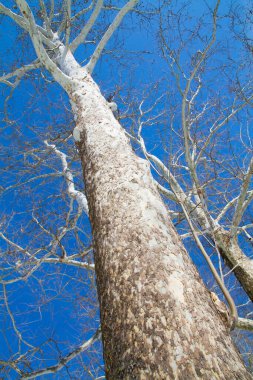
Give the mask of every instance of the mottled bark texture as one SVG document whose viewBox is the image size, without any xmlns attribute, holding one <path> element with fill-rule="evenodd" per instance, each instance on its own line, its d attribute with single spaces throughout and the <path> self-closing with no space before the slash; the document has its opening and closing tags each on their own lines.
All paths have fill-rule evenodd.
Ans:
<svg viewBox="0 0 253 380">
<path fill-rule="evenodd" d="M 206 231 L 207 235 L 213 242 L 216 246 L 225 262 L 231 269 L 242 287 L 252 302 L 253 300 L 253 259 L 245 255 L 245 254 L 241 249 L 238 243 L 238 236 L 232 237 L 230 231 L 227 231 L 219 225 L 215 228 L 210 225 L 201 207 L 198 207 L 187 198 L 185 194 L 182 195 L 179 191 L 180 196 L 179 197 L 180 201 L 186 206 L 187 210 L 198 222 L 201 226 L 204 231 Z M 214 226 L 216 221 L 213 221 Z"/>
<path fill-rule="evenodd" d="M 228 327 L 219 316 L 208 291 L 205 287 L 169 219 L 168 214 L 152 181 L 148 163 L 134 154 L 123 130 L 113 116 L 106 102 L 93 80 L 88 76 L 72 90 L 71 97 L 77 125 L 74 133 L 82 161 L 87 195 L 93 232 L 95 251 L 95 260 L 103 339 L 105 365 L 107 379 L 203 379 L 208 380 L 217 379 L 252 379 L 246 370 L 236 349 L 232 343 Z"/>
<path fill-rule="evenodd" d="M 235 238 L 231 238 L 230 234 L 221 227 L 214 231 L 214 235 L 216 242 L 217 246 L 223 258 L 226 263 L 233 271 L 236 277 L 251 300 L 253 302 L 253 262 L 252 258 L 247 257 L 244 253 L 240 248 L 236 236 Z"/>
</svg>

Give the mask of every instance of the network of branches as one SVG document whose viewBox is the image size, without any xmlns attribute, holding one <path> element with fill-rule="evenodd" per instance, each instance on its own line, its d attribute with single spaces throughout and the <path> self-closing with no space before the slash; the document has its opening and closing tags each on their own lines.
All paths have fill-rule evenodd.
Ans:
<svg viewBox="0 0 253 380">
<path fill-rule="evenodd" d="M 82 67 L 93 75 L 105 97 L 118 105 L 117 118 L 128 136 L 136 153 L 149 161 L 154 180 L 168 208 L 168 213 L 209 289 L 238 313 L 234 337 L 250 369 L 252 361 L 252 331 L 253 267 L 252 255 L 253 229 L 252 211 L 253 191 L 253 148 L 252 109 L 253 95 L 252 76 L 253 30 L 252 9 L 237 2 L 168 2 L 109 1 L 41 0 L 35 1 L 10 0 L 0 3 L 2 54 L 5 58 L 1 64 L 1 158 L 0 201 L 1 207 L 0 242 L 1 323 L 2 327 L 0 370 L 4 379 L 26 379 L 49 375 L 53 378 L 100 379 L 104 376 L 94 269 L 92 237 L 81 167 L 72 135 L 75 124 L 66 92 L 68 82 L 59 67 L 59 51 L 64 62 L 70 51 Z M 219 277 L 218 282 L 207 266 L 206 257 L 211 259 Z M 220 283 L 227 289 L 231 302 L 223 293 Z"/>
</svg>

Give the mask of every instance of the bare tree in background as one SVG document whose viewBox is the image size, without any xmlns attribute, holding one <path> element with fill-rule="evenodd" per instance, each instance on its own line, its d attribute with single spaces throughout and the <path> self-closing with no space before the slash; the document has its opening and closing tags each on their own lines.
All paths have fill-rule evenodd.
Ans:
<svg viewBox="0 0 253 380">
<path fill-rule="evenodd" d="M 17 180 L 4 176 L 8 185 L 2 188 L 3 196 L 25 186 L 34 192 L 33 206 L 25 225 L 20 227 L 21 233 L 30 231 L 35 236 L 27 243 L 25 237 L 10 236 L 11 216 L 3 220 L 0 236 L 6 249 L 2 258 L 3 270 L 1 281 L 3 288 L 3 301 L 18 347 L 9 360 L 0 362 L 6 376 L 21 378 L 34 378 L 64 370 L 67 376 L 100 378 L 99 364 L 90 370 L 80 354 L 93 348 L 102 333 L 106 378 L 111 379 L 201 379 L 251 379 L 231 339 L 230 330 L 236 327 L 252 329 L 252 320 L 238 317 L 237 308 L 225 284 L 221 261 L 219 274 L 212 263 L 203 240 L 204 236 L 216 252 L 217 258 L 222 257 L 247 294 L 252 299 L 253 279 L 252 261 L 237 241 L 241 232 L 251 241 L 251 224 L 242 225 L 241 221 L 253 199 L 251 187 L 253 170 L 251 139 L 250 133 L 247 142 L 242 138 L 247 155 L 234 180 L 239 186 L 235 195 L 221 191 L 214 202 L 209 196 L 216 180 L 219 187 L 223 181 L 220 170 L 216 175 L 217 157 L 212 154 L 221 129 L 252 104 L 251 82 L 244 84 L 238 79 L 232 102 L 226 103 L 213 98 L 205 102 L 203 79 L 209 56 L 216 42 L 220 0 L 209 10 L 210 24 L 207 28 L 210 34 L 204 38 L 199 23 L 194 31 L 186 29 L 186 37 L 181 32 L 181 11 L 171 12 L 171 20 L 176 20 L 181 43 L 170 39 L 172 27 L 166 22 L 166 3 L 153 11 L 160 22 L 159 36 L 163 57 L 169 66 L 178 91 L 170 116 L 171 136 L 176 136 L 172 146 L 173 151 L 164 162 L 147 148 L 143 135 L 145 126 L 158 124 L 165 111 L 160 109 L 160 103 L 169 95 L 160 94 L 146 107 L 147 99 L 142 99 L 137 111 L 118 114 L 116 105 L 111 96 L 106 100 L 92 76 L 95 67 L 109 41 L 128 13 L 135 12 L 144 14 L 150 9 L 140 7 L 137 0 L 130 0 L 120 7 L 99 0 L 83 6 L 69 0 L 59 3 L 40 1 L 37 8 L 30 6 L 26 0 L 17 0 L 14 10 L 0 3 L 0 12 L 26 33 L 21 39 L 24 46 L 31 41 L 36 54 L 33 61 L 2 75 L 1 82 L 11 88 L 5 104 L 5 120 L 8 126 L 3 137 L 8 140 L 8 128 L 14 129 L 19 148 L 14 154 L 22 155 L 23 161 L 19 168 L 8 168 L 17 171 Z M 56 342 L 53 337 L 40 342 L 27 337 L 25 323 L 20 327 L 12 310 L 11 289 L 19 283 L 30 282 L 31 286 L 41 296 L 41 305 L 51 297 L 64 296 L 68 283 L 71 279 L 71 303 L 82 316 L 85 325 L 88 317 L 94 318 L 86 332 L 96 329 L 93 336 L 76 346 L 61 348 L 63 342 Z M 73 132 L 64 127 L 44 133 L 42 126 L 35 133 L 31 132 L 31 143 L 26 144 L 20 137 L 23 132 L 27 140 L 30 134 L 20 130 L 17 116 L 14 122 L 8 115 L 8 105 L 14 90 L 27 75 L 34 75 L 33 81 L 57 82 L 70 100 L 74 121 Z M 197 247 L 207 262 L 228 304 L 228 310 L 215 293 L 210 293 L 201 280 L 171 221 L 170 214 L 174 223 L 189 229 L 182 238 L 193 237 Z M 87 296 L 87 288 L 92 287 L 95 269 L 100 309 L 101 329 L 97 327 L 94 295 Z M 81 158 L 85 187 L 85 195 L 81 188 L 75 168 L 77 156 Z M 92 228 L 93 248 L 87 238 L 85 215 L 89 215 Z M 201 40 L 201 49 L 186 51 L 194 38 Z M 104 14 L 108 15 L 107 27 L 99 25 L 99 34 L 94 28 Z M 54 289 L 47 288 L 45 279 L 52 275 L 57 285 Z M 55 205 L 54 211 L 41 215 L 44 203 Z M 77 57 L 77 49 L 86 46 L 86 53 L 81 62 Z M 13 215 L 15 227 L 25 211 L 21 209 Z M 175 206 L 168 211 L 158 191 Z M 77 149 L 75 157 L 70 154 L 72 133 Z M 181 115 L 180 127 L 174 126 L 173 119 L 179 111 Z M 136 156 L 128 140 L 133 140 L 135 148 L 141 151 L 141 157 Z M 64 190 L 61 197 L 56 189 L 63 185 L 59 178 L 64 178 Z M 32 140 L 40 141 L 40 146 L 32 148 Z M 125 131 L 118 120 L 127 122 Z M 52 346 L 57 355 L 50 356 Z M 85 297 L 79 288 L 86 289 Z M 150 163 L 155 177 L 150 174 Z M 43 197 L 37 196 L 43 188 Z M 187 62 L 188 68 L 182 62 Z"/>
</svg>

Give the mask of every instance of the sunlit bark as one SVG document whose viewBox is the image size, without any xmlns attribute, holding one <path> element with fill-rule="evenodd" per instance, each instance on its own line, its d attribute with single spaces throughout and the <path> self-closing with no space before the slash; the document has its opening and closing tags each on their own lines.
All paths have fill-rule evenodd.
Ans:
<svg viewBox="0 0 253 380">
<path fill-rule="evenodd" d="M 168 217 L 166 209 L 159 196 L 150 174 L 148 163 L 134 154 L 123 129 L 114 118 L 105 100 L 91 77 L 87 75 L 81 82 L 76 81 L 70 93 L 73 109 L 77 123 L 74 133 L 82 162 L 94 239 L 97 282 L 101 312 L 101 319 L 106 371 L 108 379 L 211 379 L 250 379 L 231 340 L 228 324 L 222 321 L 210 297 L 210 293 L 203 284 Z M 74 74 L 80 77 L 77 72 L 75 67 Z"/>
</svg>

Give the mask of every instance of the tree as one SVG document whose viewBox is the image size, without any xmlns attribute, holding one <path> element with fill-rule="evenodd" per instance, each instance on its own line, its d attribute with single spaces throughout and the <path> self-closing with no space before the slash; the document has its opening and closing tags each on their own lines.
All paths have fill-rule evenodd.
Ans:
<svg viewBox="0 0 253 380">
<path fill-rule="evenodd" d="M 249 329 L 252 321 L 237 319 L 237 311 L 233 300 L 214 267 L 210 265 L 230 307 L 230 314 L 225 319 L 221 317 L 220 301 L 206 289 L 170 220 L 168 211 L 160 197 L 158 191 L 181 206 L 176 216 L 186 220 L 200 250 L 210 263 L 209 257 L 200 238 L 201 233 L 195 223 L 213 240 L 219 254 L 226 259 L 248 295 L 252 296 L 252 262 L 240 248 L 237 239 L 239 226 L 242 216 L 252 199 L 251 189 L 252 159 L 242 179 L 241 190 L 238 196 L 228 202 L 216 221 L 213 217 L 213 210 L 207 207 L 206 190 L 207 184 L 202 179 L 202 169 L 197 170 L 197 165 L 208 152 L 214 134 L 237 113 L 251 102 L 248 88 L 238 93 L 238 103 L 234 102 L 233 108 L 227 107 L 213 123 L 210 133 L 200 147 L 190 133 L 190 127 L 194 128 L 206 112 L 207 105 L 200 109 L 194 108 L 194 101 L 201 87 L 200 73 L 216 38 L 217 20 L 219 0 L 210 13 L 212 18 L 212 36 L 203 49 L 192 56 L 191 74 L 183 90 L 178 72 L 184 76 L 179 57 L 168 43 L 163 25 L 163 6 L 158 9 L 160 20 L 160 39 L 164 56 L 172 66 L 172 72 L 176 79 L 182 99 L 182 126 L 185 155 L 184 164 L 190 174 L 191 186 L 189 191 L 184 184 L 180 185 L 172 170 L 146 148 L 142 133 L 148 111 L 143 111 L 143 100 L 139 107 L 139 116 L 136 133 L 125 132 L 115 117 L 116 103 L 105 99 L 92 76 L 95 67 L 105 47 L 127 13 L 134 10 L 141 13 L 141 8 L 136 7 L 138 0 L 130 0 L 120 8 L 97 44 L 92 54 L 88 53 L 88 62 L 82 66 L 74 56 L 79 46 L 87 41 L 88 35 L 104 8 L 103 1 L 99 0 L 86 8 L 80 8 L 75 2 L 65 1 L 60 9 L 61 22 L 55 21 L 60 14 L 51 1 L 50 5 L 41 1 L 38 15 L 25 0 L 16 0 L 17 12 L 0 3 L 0 12 L 8 17 L 29 34 L 36 56 L 34 61 L 3 75 L 1 81 L 14 88 L 27 73 L 38 68 L 46 69 L 58 84 L 64 89 L 70 100 L 75 122 L 73 135 L 82 163 L 86 197 L 75 187 L 73 175 L 69 168 L 66 155 L 42 134 L 46 151 L 54 154 L 60 159 L 69 197 L 71 202 L 65 225 L 55 233 L 43 224 L 34 211 L 32 215 L 33 223 L 51 239 L 46 247 L 40 247 L 32 253 L 1 232 L 1 238 L 16 251 L 13 266 L 18 275 L 8 272 L 9 278 L 2 281 L 4 302 L 20 345 L 31 345 L 23 337 L 18 328 L 10 308 L 6 288 L 10 284 L 33 276 L 42 263 L 62 263 L 93 270 L 93 263 L 82 261 L 89 251 L 71 255 L 66 251 L 62 242 L 68 232 L 78 227 L 78 220 L 82 212 L 88 213 L 92 227 L 94 254 L 106 370 L 107 377 L 112 379 L 151 378 L 163 379 L 172 378 L 191 378 L 250 379 L 230 336 L 230 327 L 246 325 Z M 30 369 L 29 355 L 37 352 L 32 345 L 25 355 L 21 354 L 8 362 L 9 367 L 23 378 L 29 378 L 55 372 L 63 367 L 73 358 L 93 343 L 99 336 L 98 330 L 92 338 L 60 359 L 58 364 L 34 371 Z M 219 222 L 227 210 L 235 205 L 231 231 L 220 226 Z M 47 156 L 33 150 L 28 161 L 32 167 L 47 162 Z M 149 160 L 157 172 L 169 185 L 170 189 L 158 183 L 151 177 Z M 74 29 L 74 21 L 90 10 L 91 14 L 80 28 Z M 129 137 L 142 149 L 142 158 L 136 155 L 129 143 Z M 46 170 L 37 177 L 41 179 L 50 177 Z M 115 11 L 110 2 L 104 6 L 107 11 Z M 78 206 L 77 214 L 72 218 L 75 201 Z M 16 256 L 21 255 L 24 263 L 22 267 Z M 5 264 L 8 270 L 11 262 L 8 257 Z M 151 109 L 158 103 L 162 96 L 157 98 Z M 6 122 L 12 124 L 6 112 Z M 24 182 L 30 182 L 35 179 L 25 178 Z M 77 5 L 78 13 L 71 15 Z M 34 20 L 43 20 L 43 25 Z M 4 369 L 8 364 L 3 362 Z"/>
</svg>

